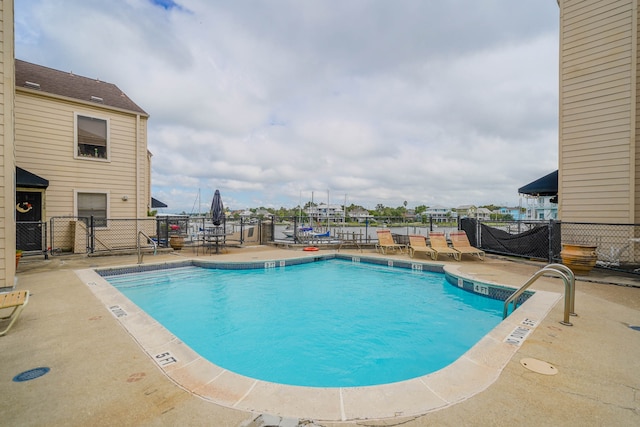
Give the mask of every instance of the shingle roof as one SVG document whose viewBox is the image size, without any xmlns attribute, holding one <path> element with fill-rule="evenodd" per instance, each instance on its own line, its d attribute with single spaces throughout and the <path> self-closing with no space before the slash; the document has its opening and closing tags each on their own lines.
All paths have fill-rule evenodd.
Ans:
<svg viewBox="0 0 640 427">
<path fill-rule="evenodd" d="M 94 79 L 76 75 L 71 72 L 65 72 L 15 59 L 15 69 L 16 87 L 23 87 L 40 90 L 44 92 L 90 102 L 103 105 L 131 111 L 137 113 L 148 115 L 145 111 L 136 104 L 121 90 L 113 84 Z"/>
</svg>

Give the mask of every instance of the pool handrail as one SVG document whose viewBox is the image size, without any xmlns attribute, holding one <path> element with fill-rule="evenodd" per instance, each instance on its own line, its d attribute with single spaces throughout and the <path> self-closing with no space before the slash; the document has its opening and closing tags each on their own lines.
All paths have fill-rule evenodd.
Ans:
<svg viewBox="0 0 640 427">
<path fill-rule="evenodd" d="M 576 315 L 573 311 L 573 306 L 575 298 L 575 277 L 572 271 L 562 264 L 549 264 L 538 271 L 533 275 L 518 289 L 504 301 L 503 312 L 503 320 L 508 316 L 509 303 L 513 303 L 513 310 L 517 309 L 517 299 L 524 291 L 540 277 L 545 274 L 549 274 L 562 279 L 565 285 L 564 306 L 564 318 L 560 323 L 566 326 L 573 326 L 569 319 L 570 315 Z"/>
<path fill-rule="evenodd" d="M 554 268 L 562 272 L 569 278 L 571 285 L 572 291 L 570 295 L 570 315 L 577 316 L 575 312 L 575 276 L 573 272 L 570 268 L 563 264 L 557 263 L 553 263 L 546 266 L 550 268 Z"/>
<path fill-rule="evenodd" d="M 144 236 L 147 240 L 149 242 L 153 244 L 154 250 L 153 254 L 156 255 L 157 253 L 157 242 L 147 235 L 147 234 L 140 230 L 138 233 L 136 241 L 137 245 L 138 264 L 142 264 L 143 260 L 143 253 L 141 250 L 140 239 L 140 235 Z"/>
</svg>

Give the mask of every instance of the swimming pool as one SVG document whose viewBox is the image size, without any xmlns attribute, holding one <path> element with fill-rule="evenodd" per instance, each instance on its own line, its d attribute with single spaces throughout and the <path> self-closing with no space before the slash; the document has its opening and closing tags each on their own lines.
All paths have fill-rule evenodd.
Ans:
<svg viewBox="0 0 640 427">
<path fill-rule="evenodd" d="M 456 360 L 502 320 L 502 301 L 461 289 L 446 282 L 444 273 L 404 269 L 332 259 L 282 268 L 243 270 L 225 270 L 189 267 L 107 277 L 110 283 L 205 358 L 222 367 L 246 376 L 276 383 L 316 387 L 348 387 L 384 384 L 422 376 L 440 369 Z"/>
<path fill-rule="evenodd" d="M 141 309 L 104 278 L 111 275 L 133 272 L 144 272 L 178 267 L 201 266 L 220 269 L 272 269 L 333 258 L 415 270 L 445 272 L 448 282 L 469 292 L 474 292 L 501 299 L 506 289 L 513 293 L 513 285 L 479 279 L 474 273 L 462 271 L 467 264 L 443 264 L 396 258 L 392 259 L 375 255 L 330 253 L 326 254 L 297 254 L 291 251 L 271 251 L 266 253 L 222 260 L 186 259 L 179 261 L 169 260 L 152 264 L 121 266 L 96 269 L 75 270 L 76 275 L 105 307 L 155 365 L 172 381 L 188 392 L 205 400 L 223 406 L 253 413 L 262 412 L 285 417 L 333 421 L 342 421 L 417 415 L 444 408 L 465 400 L 484 390 L 495 382 L 506 365 L 528 336 L 561 298 L 561 294 L 537 290 L 529 299 L 453 363 L 433 373 L 416 378 L 377 386 L 324 388 L 282 385 L 237 374 L 208 361 Z"/>
</svg>

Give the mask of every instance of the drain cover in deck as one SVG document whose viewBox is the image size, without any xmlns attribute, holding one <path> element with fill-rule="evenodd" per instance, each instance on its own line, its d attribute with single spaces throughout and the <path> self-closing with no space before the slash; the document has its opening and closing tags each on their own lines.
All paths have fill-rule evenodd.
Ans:
<svg viewBox="0 0 640 427">
<path fill-rule="evenodd" d="M 558 373 L 558 369 L 546 362 L 537 359 L 529 358 L 523 358 L 520 362 L 522 366 L 534 372 L 546 375 L 554 375 Z"/>
<path fill-rule="evenodd" d="M 44 375 L 50 371 L 50 368 L 46 367 L 38 367 L 21 373 L 15 376 L 13 379 L 14 382 L 23 382 L 35 379 L 40 377 Z"/>
</svg>

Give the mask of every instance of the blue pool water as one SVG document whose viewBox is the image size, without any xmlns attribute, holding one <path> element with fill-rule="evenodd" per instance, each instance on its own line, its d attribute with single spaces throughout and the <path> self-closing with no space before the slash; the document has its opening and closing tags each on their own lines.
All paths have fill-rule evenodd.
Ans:
<svg viewBox="0 0 640 427">
<path fill-rule="evenodd" d="M 277 383 L 317 387 L 344 387 L 382 384 L 418 377 L 440 369 L 456 360 L 502 320 L 502 302 L 461 290 L 445 281 L 444 274 L 418 271 L 340 260 L 327 260 L 282 268 L 247 270 L 225 270 L 188 267 L 108 277 L 109 282 L 203 357 L 219 366 L 242 375 Z"/>
</svg>

